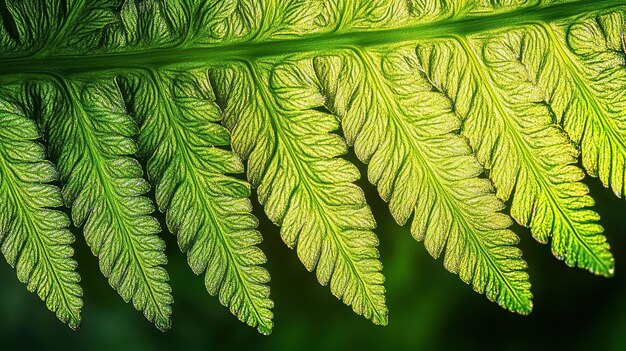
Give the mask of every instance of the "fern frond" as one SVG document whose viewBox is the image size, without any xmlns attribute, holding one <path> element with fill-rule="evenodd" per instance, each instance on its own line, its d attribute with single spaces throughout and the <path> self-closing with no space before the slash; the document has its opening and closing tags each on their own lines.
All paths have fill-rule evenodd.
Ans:
<svg viewBox="0 0 626 351">
<path fill-rule="evenodd" d="M 500 47 L 514 47 L 518 50 L 525 50 L 524 46 L 511 42 L 500 42 L 497 37 L 485 36 L 468 39 L 464 37 L 419 46 L 417 50 L 424 74 L 441 94 L 447 98 L 454 107 L 463 122 L 462 134 L 468 138 L 479 160 L 489 172 L 489 176 L 496 187 L 498 197 L 504 200 L 512 199 L 511 214 L 520 224 L 530 227 L 534 238 L 546 244 L 550 239 L 554 255 L 569 265 L 585 268 L 595 273 L 609 276 L 613 274 L 614 262 L 599 222 L 599 215 L 589 208 L 594 204 L 586 186 L 580 182 L 584 175 L 576 165 L 578 151 L 560 127 L 553 121 L 552 110 L 545 102 L 547 98 L 533 86 L 534 76 L 524 69 L 516 69 Z M 527 54 L 518 51 L 515 58 Z"/>
<path fill-rule="evenodd" d="M 61 247 L 58 271 L 67 272 L 67 294 L 77 297 L 64 307 L 52 302 L 52 310 L 76 310 L 80 296 L 68 246 L 71 240 L 48 182 L 54 180 L 29 118 L 42 122 L 45 145 L 59 169 L 63 197 L 76 225 L 84 225 L 84 233 L 110 283 L 160 328 L 168 328 L 171 298 L 159 230 L 136 153 L 147 163 L 147 176 L 156 188 L 156 201 L 195 273 L 204 273 L 207 289 L 244 322 L 268 334 L 272 327 L 272 304 L 256 220 L 251 214 L 250 185 L 236 177 L 245 170 L 269 218 L 281 227 L 281 236 L 310 271 L 340 299 L 377 324 L 387 324 L 382 271 L 374 228 L 376 224 L 361 189 L 354 184 L 361 174 L 343 157 L 352 145 L 358 158 L 368 164 L 368 175 L 400 225 L 412 220 L 411 232 L 435 258 L 444 255 L 443 265 L 492 300 L 511 310 L 526 314 L 532 307 L 526 268 L 503 203 L 511 203 L 510 217 L 530 229 L 537 241 L 550 242 L 555 257 L 603 276 L 613 275 L 614 262 L 584 179 L 584 169 L 619 196 L 626 195 L 626 38 L 626 6 L 623 0 L 309 0 L 141 0 L 5 0 L 0 3 L 0 79 L 6 83 L 0 95 L 10 129 L 0 131 L 6 150 L 25 149 L 24 155 L 2 154 L 22 161 L 0 163 L 2 227 L 10 263 L 25 261 L 32 272 L 52 272 L 50 266 L 28 259 L 16 245 L 41 236 L 44 247 Z M 16 176 L 23 164 L 47 169 Z M 75 326 L 78 317 L 61 312 L 60 318 Z M 35 212 L 32 224 L 15 221 Z M 13 125 L 28 125 L 27 132 L 14 131 Z M 23 226 L 47 228 L 41 235 Z M 22 189 L 16 197 L 8 189 Z"/>
<path fill-rule="evenodd" d="M 134 122 L 126 113 L 124 102 L 115 80 L 103 78 L 94 81 L 66 80 L 47 85 L 45 93 L 55 95 L 56 110 L 42 116 L 42 122 L 48 135 L 49 145 L 60 170 L 63 194 L 66 204 L 71 207 L 73 223 L 78 227 L 84 226 L 85 238 L 93 253 L 99 258 L 101 271 L 125 301 L 129 301 L 161 330 L 169 329 L 172 299 L 167 273 L 163 267 L 167 260 L 164 253 L 165 245 L 157 235 L 160 231 L 159 223 L 150 215 L 154 209 L 151 201 L 143 196 L 149 189 L 148 183 L 142 178 L 143 172 L 140 165 L 132 156 L 137 150 L 132 138 L 137 132 Z"/>
<path fill-rule="evenodd" d="M 20 88 L 3 86 L 0 90 L 0 238 L 2 252 L 10 265 L 16 269 L 19 280 L 27 285 L 28 290 L 37 293 L 51 311 L 55 312 L 58 318 L 75 330 L 80 326 L 82 301 L 82 290 L 79 284 L 80 278 L 76 270 L 76 263 L 72 258 L 74 237 L 68 229 L 69 220 L 64 213 L 54 209 L 63 205 L 60 190 L 49 183 L 56 180 L 57 174 L 53 165 L 45 159 L 45 148 L 38 142 L 40 135 L 37 125 L 26 115 L 33 106 L 23 107 L 24 103 L 37 104 L 33 101 L 23 101 L 14 94 Z"/>
<path fill-rule="evenodd" d="M 544 74 L 536 63 L 523 63 L 534 74 L 538 76 L 537 85 L 545 91 L 548 103 L 554 111 L 557 119 L 573 141 L 580 145 L 583 166 L 589 174 L 600 179 L 606 187 L 611 187 L 617 196 L 626 196 L 626 116 L 623 112 L 626 108 L 626 95 L 623 90 L 626 85 L 626 47 L 624 33 L 626 29 L 626 11 L 617 11 L 596 16 L 573 24 L 568 22 L 545 25 L 541 28 L 541 40 L 536 40 L 535 50 L 531 56 L 544 56 L 550 61 L 545 66 L 551 69 Z"/>
<path fill-rule="evenodd" d="M 316 270 L 318 281 L 323 285 L 330 284 L 331 292 L 358 313 L 378 324 L 385 325 L 387 321 L 387 309 L 385 303 L 382 270 L 377 249 L 378 241 L 372 230 L 375 226 L 375 221 L 360 188 L 353 184 L 360 176 L 355 166 L 338 157 L 347 152 L 345 141 L 339 136 L 331 133 L 339 127 L 334 117 L 309 109 L 320 104 L 322 96 L 310 96 L 296 87 L 286 87 L 281 82 L 283 72 L 276 73 L 277 77 L 271 80 L 269 68 L 261 63 L 213 70 L 212 78 L 218 88 L 218 103 L 224 111 L 224 122 L 231 131 L 233 149 L 248 162 L 248 176 L 252 184 L 258 187 L 259 200 L 270 220 L 281 226 L 281 236 L 288 246 L 297 250 L 298 256 L 308 271 Z"/>
<path fill-rule="evenodd" d="M 258 220 L 251 214 L 250 189 L 248 184 L 229 175 L 244 172 L 243 164 L 233 152 L 223 149 L 231 143 L 228 130 L 219 124 L 221 113 L 216 104 L 206 70 L 195 70 L 184 72 L 175 71 L 153 72 L 148 75 L 128 78 L 128 90 L 126 95 L 132 98 L 131 106 L 134 114 L 140 122 L 139 150 L 148 160 L 148 173 L 150 180 L 156 187 L 156 201 L 161 210 L 167 213 L 167 223 L 171 232 L 176 233 L 181 250 L 187 252 L 189 265 L 196 274 L 205 273 L 207 290 L 213 295 L 219 294 L 220 301 L 243 321 L 259 330 L 262 334 L 269 334 L 273 327 L 271 310 L 273 303 L 269 298 L 269 274 L 261 266 L 266 260 L 265 255 L 256 245 L 262 241 L 261 235 L 255 230 Z"/>
<path fill-rule="evenodd" d="M 465 140 L 454 133 L 459 127 L 459 121 L 448 101 L 437 93 L 431 91 L 430 85 L 420 76 L 414 52 L 407 47 L 388 52 L 370 50 L 317 58 L 315 64 L 319 76 L 322 93 L 326 98 L 326 106 L 340 118 L 349 143 L 353 145 L 358 158 L 368 164 L 369 180 L 377 186 L 382 198 L 389 203 L 391 213 L 399 224 L 404 224 L 413 215 L 411 231 L 416 240 L 423 241 L 426 248 L 435 259 L 445 251 L 444 266 L 450 271 L 458 274 L 462 280 L 473 285 L 474 289 L 503 306 L 517 312 L 528 313 L 532 309 L 530 286 L 520 250 L 513 246 L 520 240 L 508 228 L 512 223 L 509 217 L 499 212 L 505 207 L 496 197 L 488 180 L 479 178 L 483 170 L 474 157 Z"/>
</svg>

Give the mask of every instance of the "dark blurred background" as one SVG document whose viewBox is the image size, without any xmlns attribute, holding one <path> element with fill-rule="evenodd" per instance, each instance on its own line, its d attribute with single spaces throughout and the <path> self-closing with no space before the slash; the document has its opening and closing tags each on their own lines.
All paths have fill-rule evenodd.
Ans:
<svg viewBox="0 0 626 351">
<path fill-rule="evenodd" d="M 109 287 L 78 230 L 75 248 L 84 290 L 83 322 L 80 331 L 74 332 L 58 321 L 34 294 L 28 293 L 7 263 L 0 264 L 0 348 L 11 346 L 27 349 L 77 348 L 95 350 L 127 350 L 180 349 L 188 350 L 233 349 L 275 350 L 388 349 L 500 349 L 504 350 L 551 349 L 580 349 L 613 350 L 626 349 L 626 268 L 626 201 L 619 199 L 596 179 L 589 178 L 585 181 L 590 187 L 617 262 L 616 277 L 609 279 L 598 277 L 579 269 L 569 268 L 551 255 L 549 247 L 535 242 L 527 229 L 516 226 L 512 229 L 521 236 L 521 247 L 529 264 L 534 296 L 534 312 L 526 317 L 507 312 L 477 293 L 443 268 L 441 260 L 434 261 L 422 246 L 411 237 L 408 226 L 400 227 L 394 223 L 385 204 L 366 180 L 360 181 L 379 224 L 380 250 L 385 274 L 390 321 L 387 327 L 378 327 L 354 313 L 331 295 L 329 289 L 318 284 L 313 274 L 307 273 L 293 252 L 281 242 L 278 228 L 269 222 L 255 201 L 256 213 L 261 221 L 260 229 L 265 239 L 261 246 L 270 260 L 266 266 L 272 275 L 272 297 L 275 302 L 275 330 L 271 336 L 263 336 L 240 322 L 205 291 L 202 278 L 192 274 L 172 235 L 164 232 L 169 259 L 168 268 L 174 297 L 173 328 L 165 333 L 158 331 Z"/>
</svg>

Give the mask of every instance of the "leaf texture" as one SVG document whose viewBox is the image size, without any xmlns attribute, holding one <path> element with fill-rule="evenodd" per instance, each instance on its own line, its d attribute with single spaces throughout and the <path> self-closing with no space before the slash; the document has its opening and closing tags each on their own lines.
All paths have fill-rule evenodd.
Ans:
<svg viewBox="0 0 626 351">
<path fill-rule="evenodd" d="M 272 330 L 272 304 L 256 220 L 251 213 L 251 186 L 257 189 L 259 202 L 306 267 L 341 300 L 377 324 L 387 324 L 384 283 L 373 216 L 361 189 L 354 184 L 361 174 L 344 156 L 351 150 L 368 166 L 368 175 L 399 225 L 411 221 L 411 232 L 435 258 L 442 256 L 444 266 L 490 299 L 515 312 L 528 313 L 532 307 L 530 285 L 511 219 L 529 228 L 534 239 L 551 245 L 552 253 L 567 264 L 609 277 L 615 264 L 584 179 L 586 170 L 618 196 L 626 196 L 626 48 L 626 6 L 622 0 L 353 0 L 142 0 L 0 0 L 0 97 L 6 128 L 1 130 L 4 161 L 0 166 L 0 199 L 4 252 L 21 277 L 72 327 L 78 326 L 81 294 L 71 255 L 71 239 L 52 184 L 57 173 L 47 157 L 57 165 L 62 195 L 112 286 L 162 329 L 169 328 L 172 303 L 159 227 L 138 157 L 146 166 L 147 179 L 154 187 L 155 200 L 195 274 L 204 273 L 207 290 L 241 320 L 267 334 Z M 62 278 L 56 284 L 46 279 L 54 271 Z M 41 125 L 41 136 L 31 118 Z M 40 260 L 50 251 L 51 261 Z M 238 176 L 246 172 L 249 184 Z"/>
<path fill-rule="evenodd" d="M 596 213 L 588 208 L 595 203 L 588 193 L 588 188 L 579 181 L 585 176 L 576 165 L 578 151 L 554 120 L 550 106 L 544 103 L 546 97 L 532 84 L 533 76 L 523 69 L 515 69 L 515 64 L 509 64 L 511 58 L 522 57 L 521 53 L 507 55 L 501 47 L 523 49 L 524 45 L 504 40 L 459 37 L 452 40 L 419 46 L 417 50 L 425 74 L 436 88 L 452 103 L 463 123 L 462 132 L 469 140 L 479 160 L 489 171 L 489 176 L 496 187 L 498 196 L 504 200 L 512 199 L 511 214 L 519 223 L 530 227 L 533 235 L 540 242 L 547 242 L 551 237 L 553 254 L 570 265 L 588 269 L 592 272 L 608 276 L 613 275 L 614 263 Z"/>
<path fill-rule="evenodd" d="M 4 86 L 0 91 L 0 238 L 2 252 L 10 265 L 16 269 L 19 280 L 27 285 L 28 290 L 37 293 L 51 311 L 55 312 L 58 318 L 73 329 L 78 329 L 81 320 L 80 313 L 82 305 L 82 290 L 79 284 L 80 278 L 76 270 L 76 263 L 72 258 L 74 237 L 68 230 L 69 220 L 64 213 L 55 209 L 63 205 L 60 190 L 50 183 L 57 179 L 57 174 L 53 165 L 45 159 L 45 148 L 38 142 L 40 134 L 36 124 L 26 116 L 33 110 L 29 107 L 24 108 L 23 103 L 36 105 L 36 101 L 23 101 Z"/>
<path fill-rule="evenodd" d="M 299 258 L 309 272 L 315 270 L 321 285 L 330 284 L 331 292 L 358 313 L 378 324 L 387 325 L 387 308 L 385 304 L 382 269 L 377 248 L 378 240 L 372 230 L 376 224 L 361 189 L 352 183 L 361 176 L 355 166 L 338 157 L 348 152 L 346 143 L 340 136 L 330 133 L 338 129 L 338 122 L 333 117 L 309 109 L 321 101 L 321 96 L 307 96 L 296 88 L 285 87 L 279 81 L 286 78 L 280 73 L 271 81 L 263 64 L 238 66 L 212 71 L 216 86 L 229 88 L 219 91 L 218 103 L 224 111 L 224 123 L 232 132 L 233 149 L 248 161 L 248 176 L 252 184 L 258 187 L 259 202 L 264 205 L 267 216 L 275 223 L 281 226 L 281 236 L 288 246 L 296 249 Z M 277 98 L 269 92 L 276 91 Z"/>
<path fill-rule="evenodd" d="M 101 271 L 125 301 L 129 301 L 160 329 L 169 329 L 172 299 L 167 273 L 163 267 L 167 260 L 164 253 L 165 244 L 157 235 L 160 231 L 159 223 L 150 215 L 154 209 L 151 200 L 143 196 L 149 189 L 148 183 L 141 178 L 143 173 L 141 166 L 132 156 L 136 151 L 136 146 L 131 137 L 138 133 L 132 119 L 125 112 L 124 102 L 114 79 L 103 79 L 93 82 L 74 80 L 65 82 L 61 85 L 46 85 L 44 94 L 55 94 L 56 109 L 41 117 L 47 132 L 51 150 L 59 166 L 65 202 L 71 207 L 73 223 L 78 227 L 83 227 L 85 238 L 93 253 L 99 257 Z"/>
<path fill-rule="evenodd" d="M 589 174 L 600 179 L 605 186 L 611 187 L 617 196 L 624 196 L 626 192 L 626 180 L 624 171 L 626 163 L 626 117 L 623 112 L 626 106 L 626 97 L 623 92 L 626 81 L 624 32 L 626 28 L 626 15 L 624 11 L 617 11 L 588 18 L 576 23 L 564 22 L 543 26 L 542 37 L 535 39 L 537 54 L 546 57 L 547 63 L 542 66 L 536 63 L 522 63 L 527 69 L 538 77 L 535 84 L 543 90 L 549 105 L 553 109 L 556 118 L 573 141 L 579 145 L 582 153 L 582 164 Z"/>
<path fill-rule="evenodd" d="M 426 248 L 432 256 L 439 257 L 445 250 L 444 265 L 450 271 L 459 274 L 460 278 L 504 307 L 520 313 L 529 313 L 532 307 L 526 264 L 521 258 L 521 251 L 513 246 L 520 240 L 508 228 L 511 224 L 510 217 L 498 212 L 505 207 L 495 196 L 494 191 L 488 180 L 479 178 L 483 170 L 474 157 L 465 139 L 453 133 L 459 128 L 460 123 L 450 104 L 445 98 L 434 92 L 426 80 L 420 77 L 417 62 L 411 48 L 401 48 L 391 52 L 359 51 L 349 54 L 317 58 L 315 64 L 323 93 L 327 99 L 326 106 L 341 119 L 344 132 L 359 158 L 368 165 L 369 180 L 377 186 L 382 199 L 389 202 L 391 213 L 399 224 L 404 224 L 413 215 L 411 231 L 416 239 L 424 242 Z"/>
<path fill-rule="evenodd" d="M 261 235 L 255 230 L 258 220 L 251 214 L 250 185 L 229 175 L 243 173 L 244 167 L 239 158 L 232 152 L 224 149 L 230 142 L 228 130 L 219 124 L 222 112 L 217 107 L 206 69 L 188 72 L 154 72 L 149 75 L 128 78 L 127 96 L 132 97 L 131 107 L 142 125 L 139 140 L 139 149 L 148 159 L 148 174 L 152 183 L 156 185 L 156 201 L 162 211 L 167 212 L 167 224 L 170 231 L 177 234 L 179 245 L 188 256 L 189 265 L 196 274 L 205 273 L 205 283 L 210 295 L 219 294 L 221 302 L 243 321 L 259 330 L 262 334 L 268 334 L 272 331 L 273 303 L 269 298 L 269 273 L 259 265 L 266 262 L 265 256 L 256 245 L 262 241 Z"/>
</svg>

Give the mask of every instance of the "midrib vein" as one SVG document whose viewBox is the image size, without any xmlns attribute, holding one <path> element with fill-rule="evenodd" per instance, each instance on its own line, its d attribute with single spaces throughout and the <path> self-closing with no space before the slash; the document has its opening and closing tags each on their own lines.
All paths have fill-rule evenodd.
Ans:
<svg viewBox="0 0 626 351">
<path fill-rule="evenodd" d="M 232 42 L 201 47 L 178 47 L 140 50 L 129 52 L 86 54 L 77 56 L 67 55 L 36 55 L 24 57 L 0 58 L 0 75 L 43 73 L 71 74 L 123 69 L 143 68 L 147 67 L 156 68 L 169 65 L 188 63 L 217 65 L 235 61 L 247 60 L 298 53 L 328 51 L 348 47 L 357 47 L 362 48 L 444 37 L 451 34 L 462 35 L 537 22 L 549 22 L 590 12 L 598 12 L 621 6 L 626 6 L 626 0 L 579 0 L 567 3 L 529 6 L 505 12 L 483 15 L 476 14 L 468 16 L 412 25 L 400 28 L 366 31 L 315 33 L 287 39 L 250 42 L 246 41 Z"/>
</svg>

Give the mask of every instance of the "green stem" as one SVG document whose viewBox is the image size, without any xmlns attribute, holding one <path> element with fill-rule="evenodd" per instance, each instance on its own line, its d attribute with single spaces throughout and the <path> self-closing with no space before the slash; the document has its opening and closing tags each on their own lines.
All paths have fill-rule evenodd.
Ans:
<svg viewBox="0 0 626 351">
<path fill-rule="evenodd" d="M 347 32 L 313 33 L 287 39 L 249 42 L 244 41 L 220 43 L 199 47 L 175 47 L 124 52 L 77 55 L 37 55 L 30 57 L 12 57 L 0 58 L 0 76 L 10 74 L 47 73 L 70 74 L 110 70 L 140 68 L 156 68 L 168 65 L 185 63 L 196 64 L 222 65 L 227 62 L 247 60 L 313 51 L 329 51 L 349 47 L 369 47 L 405 43 L 414 41 L 448 36 L 452 34 L 463 36 L 484 31 L 539 22 L 551 22 L 590 12 L 602 11 L 625 6 L 624 0 L 578 0 L 567 3 L 529 6 L 509 11 L 486 14 L 473 14 L 468 16 L 444 19 L 430 23 L 421 23 L 400 28 Z"/>
</svg>

